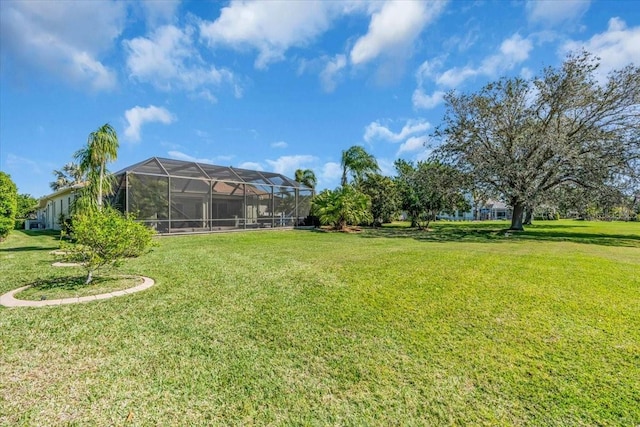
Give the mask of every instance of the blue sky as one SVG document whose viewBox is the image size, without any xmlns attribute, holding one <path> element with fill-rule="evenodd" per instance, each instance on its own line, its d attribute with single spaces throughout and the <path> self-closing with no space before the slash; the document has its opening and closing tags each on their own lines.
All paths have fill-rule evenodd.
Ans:
<svg viewBox="0 0 640 427">
<path fill-rule="evenodd" d="M 280 172 L 292 177 L 296 168 L 312 168 L 317 175 L 320 189 L 335 187 L 339 184 L 341 151 L 353 145 L 362 145 L 377 158 L 384 173 L 392 175 L 394 159 L 420 160 L 429 155 L 423 143 L 444 117 L 442 95 L 450 90 L 470 92 L 502 76 L 534 77 L 543 67 L 559 65 L 569 52 L 584 48 L 601 57 L 601 74 L 640 60 L 640 2 L 635 0 L 461 1 L 189 1 L 155 0 L 135 2 L 111 1 L 1 1 L 0 8 L 0 170 L 10 173 L 20 192 L 39 197 L 48 193 L 53 170 L 72 160 L 73 153 L 85 144 L 88 134 L 106 122 L 114 126 L 120 138 L 119 159 L 108 167 L 112 172 L 153 156 Z"/>
</svg>

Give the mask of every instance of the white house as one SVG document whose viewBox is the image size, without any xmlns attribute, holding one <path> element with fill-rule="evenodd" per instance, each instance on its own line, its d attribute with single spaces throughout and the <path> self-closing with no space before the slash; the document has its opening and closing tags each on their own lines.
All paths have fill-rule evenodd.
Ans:
<svg viewBox="0 0 640 427">
<path fill-rule="evenodd" d="M 70 209 L 76 198 L 78 190 L 84 186 L 84 184 L 77 184 L 71 187 L 61 189 L 49 195 L 40 198 L 38 207 L 36 220 L 31 220 L 24 226 L 28 229 L 33 228 L 61 230 L 60 222 L 61 216 L 67 219 L 70 215 Z"/>
</svg>

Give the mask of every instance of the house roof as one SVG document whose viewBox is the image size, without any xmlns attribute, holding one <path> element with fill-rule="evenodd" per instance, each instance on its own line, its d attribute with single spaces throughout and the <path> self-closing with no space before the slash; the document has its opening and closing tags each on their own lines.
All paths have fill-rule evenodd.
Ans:
<svg viewBox="0 0 640 427">
<path fill-rule="evenodd" d="M 78 183 L 80 184 L 75 184 L 69 187 L 65 187 L 58 190 L 48 195 L 44 196 L 39 199 L 38 208 L 42 209 L 47 206 L 45 205 L 50 201 L 59 197 L 65 196 L 65 195 L 74 193 L 78 190 L 82 188 L 87 184 L 84 183 Z"/>
<path fill-rule="evenodd" d="M 214 165 L 204 163 L 184 161 L 157 157 L 153 157 L 125 168 L 113 174 L 118 175 L 130 173 L 149 175 L 207 179 L 208 180 L 242 183 L 257 185 L 284 186 L 310 190 L 312 189 L 290 178 L 278 173 L 252 170 L 230 167 Z"/>
</svg>

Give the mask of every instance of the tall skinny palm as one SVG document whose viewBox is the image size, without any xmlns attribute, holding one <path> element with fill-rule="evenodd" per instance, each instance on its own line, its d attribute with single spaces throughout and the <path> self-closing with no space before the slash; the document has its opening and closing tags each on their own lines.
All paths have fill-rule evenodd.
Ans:
<svg viewBox="0 0 640 427">
<path fill-rule="evenodd" d="M 349 173 L 353 176 L 355 186 L 368 174 L 378 172 L 379 168 L 378 164 L 374 156 L 370 154 L 361 146 L 353 146 L 342 152 L 341 164 L 343 171 L 341 183 L 343 187 L 347 184 Z"/>
<path fill-rule="evenodd" d="M 102 205 L 103 193 L 109 190 L 105 188 L 106 163 L 117 159 L 117 153 L 119 145 L 118 138 L 115 130 L 111 125 L 107 123 L 90 134 L 87 142 L 87 146 L 77 151 L 74 156 L 79 163 L 81 171 L 87 175 L 88 179 L 88 189 L 89 193 L 95 196 L 98 209 L 101 209 Z"/>
<path fill-rule="evenodd" d="M 317 179 L 314 172 L 310 169 L 297 169 L 295 172 L 295 180 L 300 183 L 310 188 L 314 189 L 317 183 Z"/>
</svg>

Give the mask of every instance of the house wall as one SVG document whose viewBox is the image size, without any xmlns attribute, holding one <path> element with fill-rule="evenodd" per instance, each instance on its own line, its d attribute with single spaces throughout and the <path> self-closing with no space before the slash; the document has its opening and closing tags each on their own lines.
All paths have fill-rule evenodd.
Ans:
<svg viewBox="0 0 640 427">
<path fill-rule="evenodd" d="M 71 192 L 67 192 L 60 194 L 54 194 L 41 199 L 40 205 L 43 206 L 37 210 L 37 217 L 40 228 L 55 230 L 61 230 L 60 217 L 61 213 L 66 217 L 70 217 L 70 209 L 76 196 Z"/>
</svg>

